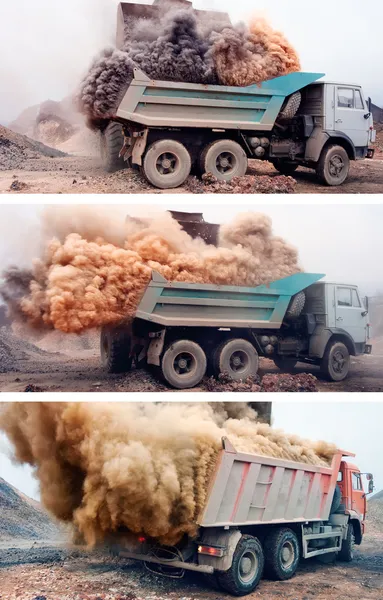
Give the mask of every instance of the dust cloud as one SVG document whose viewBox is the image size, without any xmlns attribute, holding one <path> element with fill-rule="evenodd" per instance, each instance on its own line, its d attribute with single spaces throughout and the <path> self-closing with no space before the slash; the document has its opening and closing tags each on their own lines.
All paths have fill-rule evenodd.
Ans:
<svg viewBox="0 0 383 600">
<path fill-rule="evenodd" d="M 87 330 L 121 322 L 134 316 L 138 305 L 154 270 L 170 281 L 255 286 L 280 279 L 300 271 L 297 250 L 273 233 L 271 219 L 264 214 L 251 212 L 240 215 L 231 223 L 220 227 L 218 247 L 208 245 L 200 238 L 192 239 L 168 212 L 159 213 L 151 218 L 125 220 L 110 211 L 109 217 L 104 220 L 105 211 L 94 207 L 71 208 L 57 212 L 56 207 L 44 213 L 43 222 L 45 249 L 42 257 L 35 260 L 32 274 L 14 267 L 3 273 L 3 284 L 0 288 L 0 293 L 8 305 L 12 314 L 26 321 L 29 326 L 40 329 L 46 328 L 59 330 L 65 333 L 80 333 Z"/>
<path fill-rule="evenodd" d="M 178 543 L 184 535 L 197 536 L 197 519 L 206 502 L 208 484 L 211 480 L 223 436 L 227 436 L 237 450 L 315 465 L 328 466 L 335 452 L 335 447 L 323 442 L 312 443 L 273 429 L 268 425 L 257 422 L 255 413 L 241 404 L 236 409 L 235 404 L 210 405 L 206 404 L 150 404 L 12 403 L 4 406 L 0 418 L 0 429 L 5 432 L 14 447 L 15 461 L 33 466 L 39 483 L 43 505 L 60 520 L 72 524 L 77 533 L 91 546 L 126 532 L 135 535 L 144 535 L 170 545 Z"/>
<path fill-rule="evenodd" d="M 135 66 L 139 68 L 151 79 L 207 84 L 222 84 L 234 86 L 246 86 L 300 70 L 300 64 L 298 56 L 283 34 L 275 31 L 264 19 L 254 19 L 250 25 L 229 26 L 219 21 L 203 20 L 190 10 L 175 9 L 170 5 L 161 20 L 139 20 L 127 25 L 125 43 L 121 50 L 110 48 L 105 50 L 95 59 L 81 85 L 77 100 L 80 111 L 87 117 L 89 125 L 99 127 L 99 121 L 113 116 L 133 76 Z"/>
</svg>

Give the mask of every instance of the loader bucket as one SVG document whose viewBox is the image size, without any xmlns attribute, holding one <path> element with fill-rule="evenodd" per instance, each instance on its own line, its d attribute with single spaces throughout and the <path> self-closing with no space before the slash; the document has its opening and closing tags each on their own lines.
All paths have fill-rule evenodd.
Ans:
<svg viewBox="0 0 383 600">
<path fill-rule="evenodd" d="M 175 8 L 192 9 L 201 22 L 209 20 L 216 24 L 231 25 L 230 16 L 226 13 L 217 11 L 206 11 L 193 9 L 193 5 L 191 1 L 187 0 L 154 0 L 153 5 L 146 5 L 138 3 L 123 2 L 119 4 L 118 8 L 117 25 L 117 36 L 116 45 L 120 50 L 124 44 L 126 28 L 129 23 L 135 20 L 142 19 L 150 19 L 155 22 L 161 18 L 165 12 L 164 7 L 168 10 L 173 4 Z"/>
<path fill-rule="evenodd" d="M 177 211 L 168 211 L 172 216 L 193 239 L 200 238 L 204 240 L 208 244 L 217 245 L 218 239 L 219 225 L 208 223 L 204 220 L 202 213 L 189 213 Z M 132 217 L 127 214 L 126 221 L 131 221 L 144 226 L 149 224 L 150 219 Z"/>
</svg>

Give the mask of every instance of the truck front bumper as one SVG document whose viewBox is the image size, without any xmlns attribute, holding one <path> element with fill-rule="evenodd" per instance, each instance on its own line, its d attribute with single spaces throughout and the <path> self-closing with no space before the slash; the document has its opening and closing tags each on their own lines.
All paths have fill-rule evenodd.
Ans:
<svg viewBox="0 0 383 600">
<path fill-rule="evenodd" d="M 366 354 L 371 355 L 372 353 L 372 345 L 366 344 L 365 347 L 364 354 Z"/>
</svg>

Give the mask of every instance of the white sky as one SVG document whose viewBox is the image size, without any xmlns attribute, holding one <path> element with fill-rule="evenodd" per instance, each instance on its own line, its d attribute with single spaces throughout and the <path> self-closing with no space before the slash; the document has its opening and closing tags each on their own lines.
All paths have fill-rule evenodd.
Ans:
<svg viewBox="0 0 383 600">
<path fill-rule="evenodd" d="M 381 424 L 383 420 L 383 404 L 366 402 L 354 403 L 323 402 L 319 401 L 303 403 L 273 403 L 273 425 L 289 433 L 298 435 L 304 438 L 313 440 L 323 440 L 334 443 L 343 450 L 355 453 L 356 459 L 348 459 L 359 467 L 362 472 L 373 472 L 377 492 L 383 488 L 383 466 L 381 458 L 383 454 L 383 438 L 381 434 Z M 17 466 L 12 463 L 9 457 L 10 447 L 4 435 L 0 433 L 0 476 L 26 494 L 39 500 L 38 482 L 34 479 L 32 469 L 27 466 Z M 139 401 L 139 394 L 135 398 Z M 255 395 L 252 400 L 257 401 Z"/>
<path fill-rule="evenodd" d="M 198 204 L 199 198 L 193 195 L 194 204 L 191 199 L 180 201 L 169 196 L 168 209 L 202 212 L 207 221 L 221 223 L 231 220 L 236 214 L 253 210 L 267 214 L 272 217 L 275 234 L 279 235 L 298 248 L 302 266 L 306 272 L 326 274 L 327 280 L 360 285 L 362 294 L 374 295 L 378 291 L 383 289 L 383 237 L 381 233 L 383 229 L 383 205 L 309 205 L 266 205 L 226 204 L 219 207 Z M 27 266 L 39 250 L 38 216 L 43 206 L 31 205 L 0 205 L 0 271 L 6 266 L 15 262 L 21 266 Z M 114 207 L 123 215 L 127 213 L 150 214 L 156 207 L 132 205 Z M 109 206 L 108 211 L 113 210 L 113 206 Z M 92 210 L 98 210 L 93 205 Z"/>
<path fill-rule="evenodd" d="M 0 123 L 4 124 L 17 117 L 22 109 L 49 99 L 58 100 L 73 92 L 92 59 L 104 46 L 114 44 L 117 0 L 0 0 L 1 35 L 0 40 Z M 371 0 L 366 4 L 357 0 L 322 0 L 320 5 L 312 0 L 250 0 L 194 0 L 195 8 L 214 8 L 228 11 L 234 22 L 248 17 L 255 12 L 267 17 L 273 26 L 283 31 L 300 53 L 303 71 L 324 72 L 331 79 L 359 83 L 363 85 L 366 95 L 371 95 L 375 103 L 383 105 L 383 90 L 380 77 L 383 61 L 383 46 L 381 42 L 381 24 L 383 20 L 383 3 L 379 0 Z"/>
</svg>

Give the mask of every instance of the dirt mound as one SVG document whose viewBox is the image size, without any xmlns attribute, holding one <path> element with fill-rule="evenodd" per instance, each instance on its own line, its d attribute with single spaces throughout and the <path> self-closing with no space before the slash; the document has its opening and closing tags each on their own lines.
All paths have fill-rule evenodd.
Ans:
<svg viewBox="0 0 383 600">
<path fill-rule="evenodd" d="M 52 158 L 63 157 L 67 155 L 64 152 L 54 149 L 20 134 L 14 132 L 0 125 L 0 171 L 15 169 L 21 169 L 25 168 L 25 162 L 30 159 L 35 160 L 44 156 Z"/>
<path fill-rule="evenodd" d="M 368 509 L 367 514 L 369 523 L 371 523 L 374 528 L 383 531 L 383 491 L 380 492 L 371 497 L 368 501 Z"/>
<path fill-rule="evenodd" d="M 19 491 L 0 477 L 0 508 L 1 512 L 0 527 L 0 540 L 5 541 L 14 539 L 37 540 L 44 540 L 55 539 L 59 537 L 60 531 L 58 527 L 52 520 L 40 504 Z"/>
<path fill-rule="evenodd" d="M 259 193 L 264 194 L 291 193 L 295 192 L 296 181 L 291 177 L 282 175 L 271 177 L 264 175 L 246 175 L 242 177 L 236 177 L 230 182 L 224 182 L 218 181 L 216 177 L 209 173 L 203 175 L 201 180 L 196 177 L 190 177 L 186 184 L 186 188 L 190 193 L 199 194 L 252 194 Z"/>
<path fill-rule="evenodd" d="M 37 354 L 40 355 L 46 356 L 48 353 L 31 343 L 21 339 L 12 334 L 10 330 L 3 326 L 0 330 L 0 373 L 16 372 L 19 368 L 18 362 L 23 361 L 27 361 Z"/>
<path fill-rule="evenodd" d="M 208 392 L 241 392 L 245 393 L 254 392 L 317 392 L 317 378 L 310 374 L 299 374 L 295 375 L 285 374 L 273 374 L 265 375 L 262 379 L 258 376 L 254 377 L 250 377 L 244 381 L 240 382 L 233 382 L 226 374 L 221 374 L 218 379 L 212 378 L 207 379 L 204 386 Z"/>
</svg>

